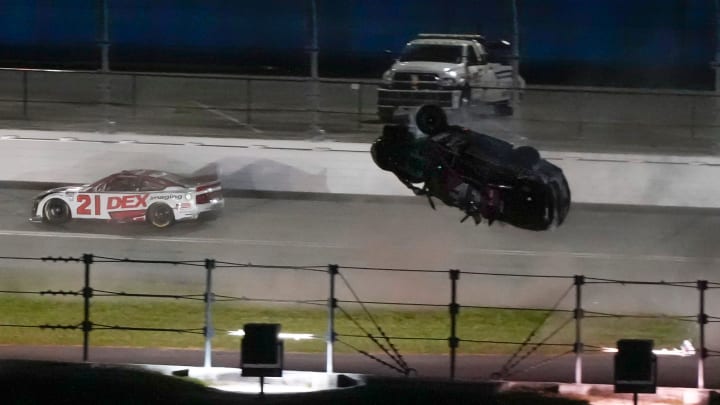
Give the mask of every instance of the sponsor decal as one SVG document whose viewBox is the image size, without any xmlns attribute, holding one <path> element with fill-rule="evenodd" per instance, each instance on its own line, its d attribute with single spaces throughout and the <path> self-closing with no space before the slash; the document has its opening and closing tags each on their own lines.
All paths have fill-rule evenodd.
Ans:
<svg viewBox="0 0 720 405">
<path fill-rule="evenodd" d="M 128 195 L 116 197 L 112 196 L 108 198 L 107 207 L 108 210 L 126 209 L 131 209 L 142 208 L 147 206 L 147 202 L 148 194 L 142 195 Z"/>
<path fill-rule="evenodd" d="M 182 200 L 184 196 L 183 194 L 164 194 L 162 195 L 154 195 L 150 196 L 149 200 L 153 201 L 154 200 Z"/>
<path fill-rule="evenodd" d="M 110 211 L 138 209 L 144 210 L 148 205 L 148 201 L 149 194 L 136 194 L 107 196 L 106 200 L 104 196 L 97 194 L 92 195 L 88 194 L 78 194 L 76 199 L 79 204 L 77 208 L 77 215 L 89 215 L 100 216 L 103 209 Z M 106 204 L 102 204 L 104 198 Z"/>
</svg>

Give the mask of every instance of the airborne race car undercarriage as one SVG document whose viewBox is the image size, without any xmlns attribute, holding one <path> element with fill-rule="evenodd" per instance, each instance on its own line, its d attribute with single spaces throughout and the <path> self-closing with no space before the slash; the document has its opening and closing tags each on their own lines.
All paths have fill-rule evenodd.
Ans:
<svg viewBox="0 0 720 405">
<path fill-rule="evenodd" d="M 382 136 L 372 145 L 371 151 L 374 161 L 381 169 L 392 172 L 417 195 L 426 196 L 434 209 L 433 196 L 449 206 L 457 207 L 465 213 L 463 221 L 472 217 L 477 225 L 485 219 L 489 225 L 496 221 L 507 223 L 520 228 L 537 231 L 550 229 L 563 223 L 570 206 L 570 189 L 561 169 L 541 158 L 537 150 L 527 146 L 513 147 L 511 143 L 458 126 L 448 125 L 442 109 L 425 105 L 417 114 L 417 127 L 422 132 L 413 131 L 413 127 L 401 125 L 385 125 Z"/>
</svg>

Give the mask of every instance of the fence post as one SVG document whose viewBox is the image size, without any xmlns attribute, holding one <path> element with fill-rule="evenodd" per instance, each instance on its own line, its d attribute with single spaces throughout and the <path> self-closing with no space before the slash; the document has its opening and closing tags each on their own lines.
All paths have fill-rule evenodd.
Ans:
<svg viewBox="0 0 720 405">
<path fill-rule="evenodd" d="M 27 119 L 28 117 L 28 71 L 23 71 L 22 74 L 22 82 L 23 102 L 22 100 L 23 108 L 23 118 Z"/>
<path fill-rule="evenodd" d="M 132 116 L 136 118 L 137 112 L 137 74 L 131 74 L 131 94 L 132 112 Z"/>
<path fill-rule="evenodd" d="M 576 289 L 576 301 L 574 313 L 575 323 L 575 336 L 574 351 L 576 355 L 575 368 L 575 384 L 582 384 L 582 356 L 583 350 L 581 322 L 584 315 L 582 308 L 582 286 L 585 282 L 585 277 L 582 275 L 574 275 L 574 282 Z"/>
<path fill-rule="evenodd" d="M 335 309 L 337 306 L 337 300 L 335 297 L 335 278 L 339 271 L 337 263 L 328 265 L 329 283 L 329 295 L 327 304 L 328 308 L 328 327 L 326 339 L 326 371 L 328 374 L 334 372 L 334 343 L 336 336 L 334 329 L 335 313 Z"/>
<path fill-rule="evenodd" d="M 90 321 L 90 300 L 93 294 L 93 290 L 90 286 L 90 267 L 93 262 L 93 254 L 83 254 L 84 272 L 84 287 L 82 292 L 84 300 L 84 315 L 82 324 L 83 336 L 83 361 L 88 362 L 89 340 L 89 334 L 92 329 L 92 325 Z"/>
<path fill-rule="evenodd" d="M 362 128 L 362 124 L 363 106 L 362 107 L 363 100 L 362 96 L 363 94 L 363 87 L 364 87 L 362 83 L 358 83 L 358 98 L 357 100 L 358 104 L 357 109 L 358 117 L 357 128 L 360 129 Z"/>
<path fill-rule="evenodd" d="M 251 81 L 250 79 L 246 79 L 246 123 L 247 125 L 251 125 L 251 120 L 252 100 Z"/>
<path fill-rule="evenodd" d="M 707 349 L 705 345 L 705 326 L 708 322 L 708 317 L 705 311 L 705 292 L 708 288 L 708 284 L 707 280 L 697 280 L 697 286 L 699 293 L 699 313 L 697 319 L 699 326 L 699 341 L 700 346 L 698 356 L 698 363 L 697 386 L 698 389 L 704 389 L 704 375 L 705 373 L 704 360 L 707 356 Z"/>
<path fill-rule="evenodd" d="M 459 306 L 457 302 L 457 282 L 460 276 L 460 270 L 456 269 L 451 269 L 449 272 L 451 283 L 451 303 L 449 304 L 450 320 L 450 336 L 448 340 L 450 351 L 450 381 L 454 380 L 456 368 L 456 352 L 459 345 L 459 340 L 457 336 L 457 317 L 459 313 Z"/>
<path fill-rule="evenodd" d="M 204 330 L 205 340 L 204 363 L 204 367 L 212 367 L 212 361 L 211 357 L 212 353 L 212 339 L 215 333 L 212 318 L 212 304 L 214 301 L 214 295 L 212 287 L 212 271 L 215 267 L 215 260 L 211 259 L 205 259 L 206 279 L 206 290 L 204 298 L 205 304 L 205 323 Z"/>
</svg>

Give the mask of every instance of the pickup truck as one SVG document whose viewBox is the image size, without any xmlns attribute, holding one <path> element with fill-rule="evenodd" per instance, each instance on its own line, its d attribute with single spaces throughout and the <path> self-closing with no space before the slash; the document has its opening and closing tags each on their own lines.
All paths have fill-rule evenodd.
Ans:
<svg viewBox="0 0 720 405">
<path fill-rule="evenodd" d="M 419 34 L 418 38 L 408 42 L 395 63 L 383 74 L 382 83 L 378 89 L 378 116 L 382 122 L 391 122 L 397 111 L 429 104 L 436 105 L 445 109 L 459 109 L 466 106 L 491 105 L 497 115 L 513 115 L 512 93 L 515 87 L 519 94 L 525 86 L 525 81 L 517 74 L 517 87 L 513 86 L 513 71 L 511 66 L 503 61 L 496 61 L 493 54 L 488 52 L 494 49 L 509 48 L 509 43 L 501 41 L 491 43 L 481 35 L 427 34 Z"/>
</svg>

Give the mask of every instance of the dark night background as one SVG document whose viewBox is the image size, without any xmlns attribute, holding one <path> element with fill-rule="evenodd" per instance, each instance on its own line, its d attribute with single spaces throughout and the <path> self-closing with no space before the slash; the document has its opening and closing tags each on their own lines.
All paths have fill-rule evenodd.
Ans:
<svg viewBox="0 0 720 405">
<path fill-rule="evenodd" d="M 556 84 L 711 89 L 714 75 L 709 65 L 715 50 L 715 8 L 712 0 L 518 0 L 521 46 L 521 72 L 530 84 Z M 111 70 L 309 75 L 307 50 L 310 40 L 310 0 L 108 0 L 110 18 Z M 511 1 L 504 0 L 317 0 L 320 55 L 320 76 L 325 77 L 359 77 L 378 78 L 392 61 L 385 50 L 396 52 L 419 32 L 482 33 L 489 38 L 512 38 Z M 45 67 L 75 69 L 98 69 L 100 56 L 97 41 L 100 37 L 99 15 L 101 2 L 94 0 L 3 0 L 0 12 L 0 67 Z"/>
</svg>

